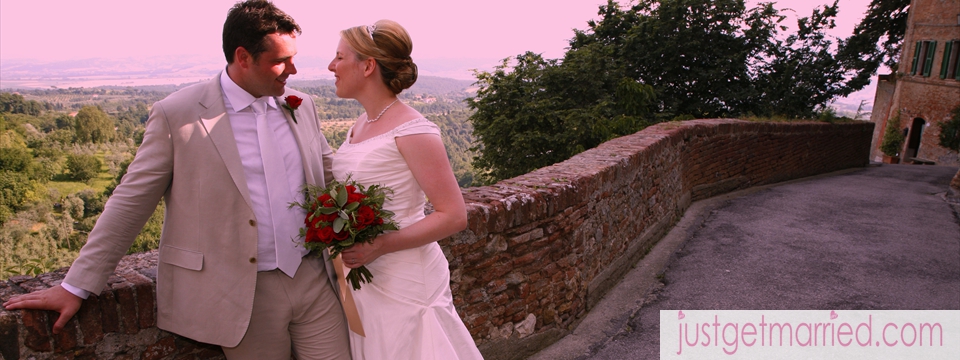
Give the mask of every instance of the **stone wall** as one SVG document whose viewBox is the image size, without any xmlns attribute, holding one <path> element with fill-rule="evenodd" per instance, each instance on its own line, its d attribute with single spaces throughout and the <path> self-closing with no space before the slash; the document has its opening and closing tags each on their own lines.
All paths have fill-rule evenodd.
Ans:
<svg viewBox="0 0 960 360">
<path fill-rule="evenodd" d="M 762 123 L 715 119 L 657 124 L 633 135 L 614 139 L 563 162 L 491 186 L 464 189 L 469 221 L 468 229 L 440 242 L 450 262 L 451 286 L 458 310 L 487 359 L 521 359 L 544 347 L 570 332 L 597 301 L 666 233 L 693 201 L 744 188 L 867 165 L 874 123 L 865 122 L 839 124 L 811 123 Z M 126 256 L 102 295 L 86 300 L 80 312 L 62 334 L 53 336 L 49 330 L 57 314 L 39 311 L 0 311 L 0 353 L 4 359 L 118 358 L 125 359 L 221 359 L 219 349 L 170 334 L 155 328 L 155 252 Z M 0 299 L 55 285 L 63 278 L 64 270 L 36 277 L 15 277 L 0 284 Z"/>
</svg>

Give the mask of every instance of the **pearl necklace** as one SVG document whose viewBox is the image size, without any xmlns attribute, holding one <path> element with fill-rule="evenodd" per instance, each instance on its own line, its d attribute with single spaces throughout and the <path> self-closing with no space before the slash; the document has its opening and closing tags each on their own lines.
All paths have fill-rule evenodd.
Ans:
<svg viewBox="0 0 960 360">
<path fill-rule="evenodd" d="M 369 119 L 365 120 L 369 123 L 375 122 L 379 120 L 386 111 L 392 106 L 400 100 L 396 99 L 395 101 L 391 103 L 387 106 L 379 113 L 377 117 L 372 120 Z"/>
</svg>

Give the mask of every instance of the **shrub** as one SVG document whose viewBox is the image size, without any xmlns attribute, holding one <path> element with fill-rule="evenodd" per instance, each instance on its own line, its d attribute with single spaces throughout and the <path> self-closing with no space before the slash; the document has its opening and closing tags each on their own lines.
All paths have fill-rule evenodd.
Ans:
<svg viewBox="0 0 960 360">
<path fill-rule="evenodd" d="M 71 154 L 67 156 L 67 168 L 69 169 L 71 178 L 78 181 L 86 181 L 97 177 L 102 166 L 101 162 L 93 155 Z"/>
<path fill-rule="evenodd" d="M 11 171 L 0 170 L 0 225 L 3 225 L 16 211 L 21 209 L 27 203 L 28 193 L 30 190 L 30 184 L 29 179 L 25 174 Z"/>
<path fill-rule="evenodd" d="M 903 133 L 900 128 L 900 117 L 898 113 L 897 115 L 887 121 L 887 124 L 880 148 L 883 153 L 888 156 L 898 156 L 902 148 L 905 138 Z"/>
<path fill-rule="evenodd" d="M 952 112 L 952 118 L 948 121 L 940 123 L 940 134 L 939 138 L 940 146 L 956 151 L 960 151 L 960 106 L 957 106 Z"/>
</svg>

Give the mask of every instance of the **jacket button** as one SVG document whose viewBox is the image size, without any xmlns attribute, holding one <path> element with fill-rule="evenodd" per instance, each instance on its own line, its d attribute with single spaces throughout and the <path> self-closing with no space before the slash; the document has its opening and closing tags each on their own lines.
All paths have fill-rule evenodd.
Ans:
<svg viewBox="0 0 960 360">
<path fill-rule="evenodd" d="M 254 220 L 249 220 L 249 224 L 252 226 L 256 226 L 256 221 Z"/>
<path fill-rule="evenodd" d="M 255 257 L 251 257 L 249 260 L 250 263 L 255 264 L 257 261 Z"/>
</svg>

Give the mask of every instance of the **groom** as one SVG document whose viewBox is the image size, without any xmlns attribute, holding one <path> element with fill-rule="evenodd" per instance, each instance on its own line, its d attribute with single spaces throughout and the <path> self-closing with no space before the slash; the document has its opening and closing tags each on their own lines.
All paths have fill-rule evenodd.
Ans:
<svg viewBox="0 0 960 360">
<path fill-rule="evenodd" d="M 157 282 L 158 327 L 202 342 L 220 345 L 229 359 L 290 359 L 292 353 L 299 359 L 349 359 L 348 336 L 332 266 L 325 258 L 307 254 L 305 248 L 294 243 L 305 215 L 302 209 L 286 205 L 303 199 L 303 184 L 326 185 L 331 179 L 331 150 L 319 127 L 315 107 L 308 95 L 284 87 L 288 76 L 297 73 L 292 59 L 297 52 L 296 39 L 301 30 L 293 19 L 266 0 L 249 0 L 235 5 L 229 12 L 223 28 L 223 46 L 227 68 L 210 81 L 179 90 L 152 106 L 143 142 L 121 183 L 116 189 L 61 285 L 14 298 L 3 305 L 8 309 L 45 309 L 60 312 L 53 331 L 59 332 L 89 294 L 98 294 L 162 197 L 167 208 L 160 243 Z"/>
</svg>

